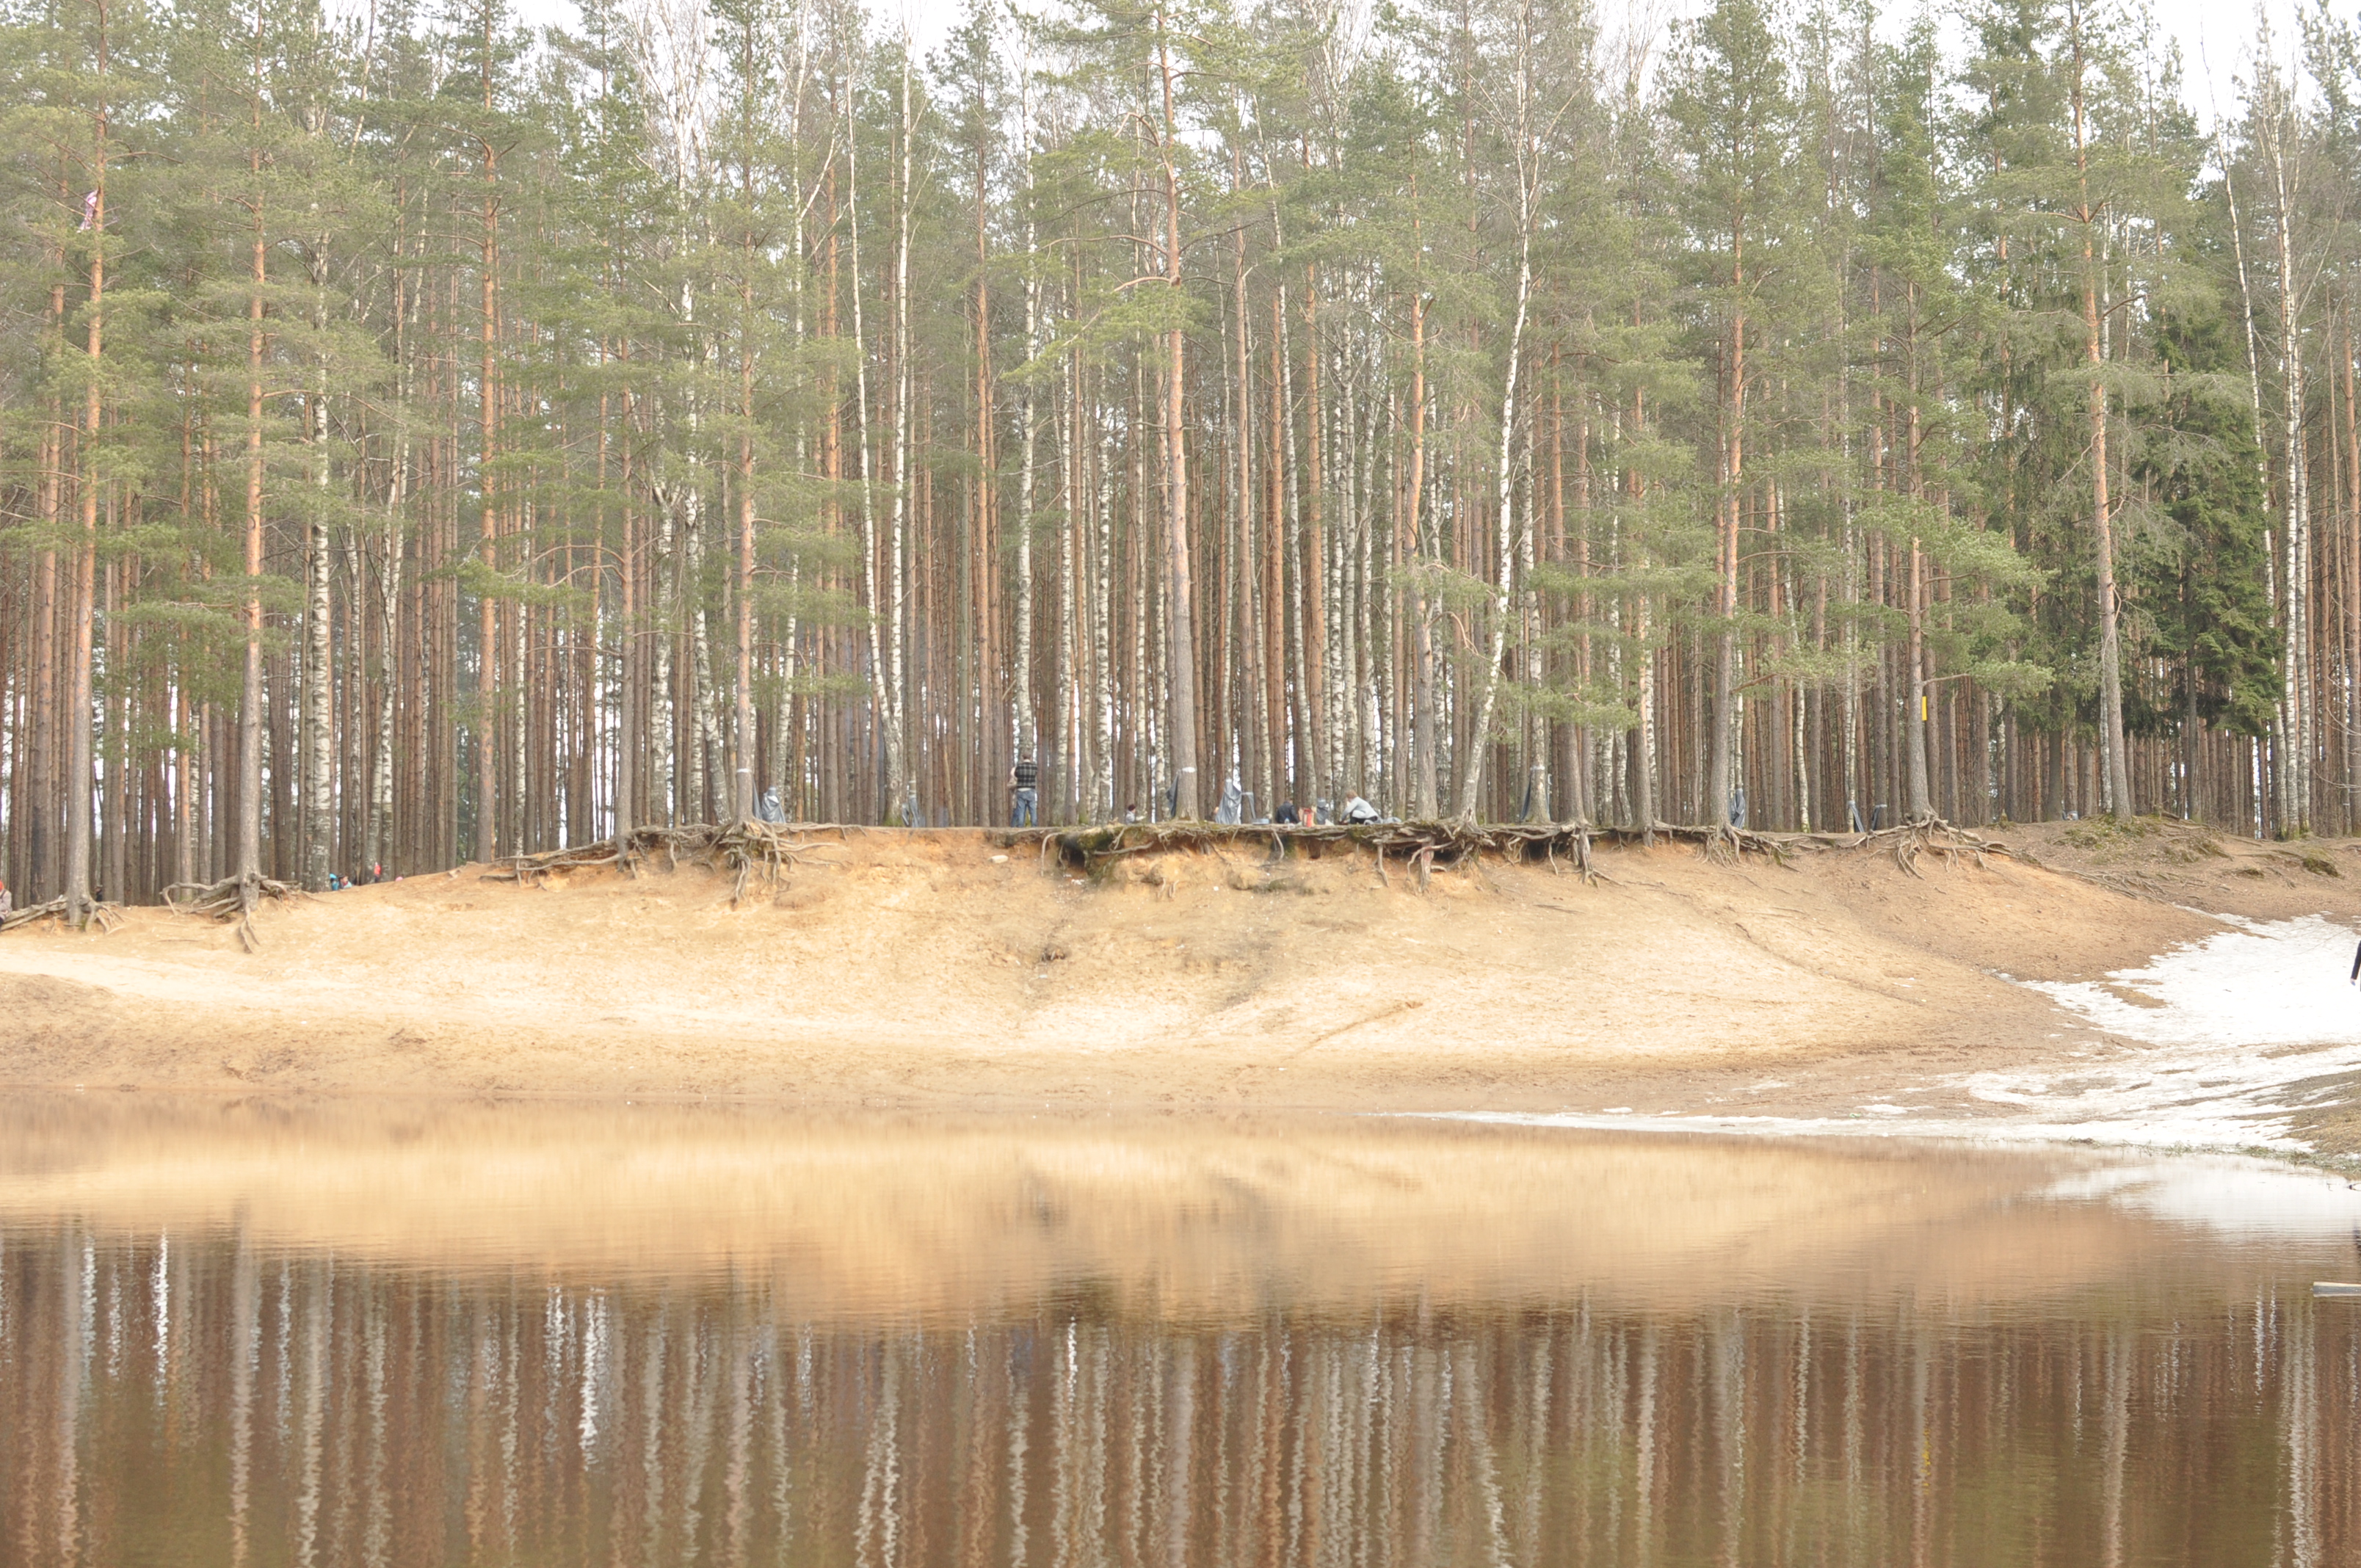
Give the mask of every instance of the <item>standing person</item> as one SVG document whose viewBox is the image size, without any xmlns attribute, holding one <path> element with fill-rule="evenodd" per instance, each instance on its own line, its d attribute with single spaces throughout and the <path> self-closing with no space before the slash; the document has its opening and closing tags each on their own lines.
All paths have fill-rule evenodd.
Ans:
<svg viewBox="0 0 2361 1568">
<path fill-rule="evenodd" d="M 1028 754 L 1019 757 L 1013 765 L 1010 776 L 1012 795 L 1011 827 L 1016 828 L 1038 828 L 1038 795 L 1039 770 L 1038 762 Z"/>
</svg>

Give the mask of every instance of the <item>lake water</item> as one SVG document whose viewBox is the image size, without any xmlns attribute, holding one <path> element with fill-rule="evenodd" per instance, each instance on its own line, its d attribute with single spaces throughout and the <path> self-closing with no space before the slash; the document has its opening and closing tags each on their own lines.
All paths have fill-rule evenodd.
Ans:
<svg viewBox="0 0 2361 1568">
<path fill-rule="evenodd" d="M 2345 1564 L 2361 1560 L 2361 1303 L 2312 1299 L 2312 1280 L 2361 1278 L 2361 1190 L 2318 1172 L 2096 1151 L 1668 1137 L 1388 1119 L 855 1118 L 677 1107 L 269 1105 L 105 1096 L 16 1099 L 0 1109 L 0 1560 L 10 1563 L 1190 1564 Z"/>
</svg>

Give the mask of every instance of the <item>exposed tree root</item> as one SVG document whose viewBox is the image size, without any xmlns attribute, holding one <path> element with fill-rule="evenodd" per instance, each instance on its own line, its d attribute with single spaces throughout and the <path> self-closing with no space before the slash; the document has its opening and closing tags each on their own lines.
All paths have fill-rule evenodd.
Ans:
<svg viewBox="0 0 2361 1568">
<path fill-rule="evenodd" d="M 60 897 L 14 910 L 0 918 L 0 933 L 51 919 L 62 919 L 66 913 L 66 899 Z"/>
<path fill-rule="evenodd" d="M 1406 861 L 1422 891 L 1434 866 L 1471 862 L 1485 856 L 1546 863 L 1555 870 L 1562 857 L 1589 883 L 1603 880 L 1592 854 L 1597 843 L 1651 846 L 1659 841 L 1693 842 L 1708 858 L 1732 861 L 1755 854 L 1783 864 L 1800 852 L 1878 849 L 1890 850 L 1902 871 L 1918 876 L 1917 857 L 1929 851 L 1952 859 L 2012 853 L 2006 846 L 1930 817 L 1867 834 L 1773 833 L 1730 827 L 1659 824 L 1644 828 L 1587 824 L 1477 824 L 1455 820 L 1324 826 L 1225 825 L 1191 820 L 1004 831 L 999 841 L 1011 846 L 1031 844 L 1074 870 L 1090 870 L 1132 855 L 1209 851 L 1229 847 L 1267 846 L 1271 860 L 1300 853 L 1314 859 L 1334 849 L 1371 850 L 1377 858 L 1380 875 L 1390 885 L 1389 857 Z"/>
<path fill-rule="evenodd" d="M 827 825 L 782 825 L 750 819 L 725 825 L 698 824 L 635 829 L 619 845 L 615 839 L 537 854 L 503 857 L 482 873 L 481 879 L 542 885 L 553 872 L 612 863 L 629 875 L 659 852 L 674 869 L 684 861 L 734 872 L 732 904 L 742 902 L 752 880 L 758 872 L 774 890 L 783 874 L 821 847 L 815 840 L 797 841 L 796 836 L 832 830 Z M 834 828 L 840 838 L 847 829 Z"/>
<path fill-rule="evenodd" d="M 0 933 L 53 919 L 62 922 L 69 918 L 69 904 L 63 895 L 0 916 Z M 104 931 L 111 932 L 119 927 L 122 919 L 119 905 L 94 902 L 87 907 L 88 919 L 98 923 Z"/>
<path fill-rule="evenodd" d="M 2020 858 L 2008 845 L 1931 817 L 1866 833 L 1773 833 L 1727 827 L 1660 824 L 1645 828 L 1589 824 L 1477 824 L 1456 820 L 1321 826 L 1225 825 L 1197 821 L 998 830 L 998 843 L 1030 847 L 1074 870 L 1090 871 L 1127 856 L 1248 847 L 1264 850 L 1270 860 L 1368 850 L 1388 886 L 1397 861 L 1424 892 L 1436 866 L 1470 865 L 1486 856 L 1546 864 L 1555 872 L 1562 858 L 1589 884 L 1609 880 L 1593 859 L 1596 843 L 1650 847 L 1659 840 L 1693 843 L 1708 858 L 1735 861 L 1753 853 L 1784 865 L 1797 853 L 1876 849 L 1890 853 L 1903 872 L 1920 877 L 1919 857 L 1937 853 L 1950 864 L 1968 855 L 1982 868 L 1992 854 Z M 631 875 L 659 852 L 673 868 L 686 862 L 733 872 L 732 904 L 742 903 L 756 875 L 774 892 L 785 875 L 822 847 L 815 834 L 847 835 L 870 828 L 830 824 L 772 824 L 751 819 L 730 824 L 637 828 L 620 846 L 613 839 L 536 854 L 503 857 L 482 873 L 482 880 L 544 885 L 552 873 L 610 864 Z M 310 896 L 291 884 L 260 877 L 170 886 L 164 901 L 179 912 L 236 924 L 240 942 L 250 952 L 260 947 L 253 916 L 265 899 L 281 902 Z M 67 901 L 60 897 L 0 916 L 0 933 L 68 916 Z M 122 921 L 117 906 L 96 903 L 89 916 L 109 931 Z"/>
<path fill-rule="evenodd" d="M 220 922 L 235 921 L 242 947 L 250 953 L 258 950 L 261 943 L 252 917 L 265 898 L 282 903 L 310 896 L 293 885 L 257 875 L 250 877 L 233 876 L 212 883 L 177 883 L 164 889 L 165 904 L 178 912 L 201 916 Z"/>
<path fill-rule="evenodd" d="M 1955 863 L 1962 854 L 1972 856 L 1980 869 L 1987 864 L 1987 856 L 1995 854 L 2015 858 L 2015 852 L 2004 844 L 1931 816 L 1864 836 L 1864 842 L 1883 838 L 1888 839 L 1898 866 L 1912 876 L 1921 875 L 1916 864 L 1921 853 L 1930 851 L 1942 855 L 1947 863 Z"/>
</svg>

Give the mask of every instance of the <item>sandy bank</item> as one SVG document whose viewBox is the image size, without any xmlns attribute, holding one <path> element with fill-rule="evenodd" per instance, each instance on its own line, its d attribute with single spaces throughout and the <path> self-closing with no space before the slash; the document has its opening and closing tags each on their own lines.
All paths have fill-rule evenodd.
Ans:
<svg viewBox="0 0 2361 1568">
<path fill-rule="evenodd" d="M 783 884 L 732 906 L 729 881 L 705 870 L 571 872 L 541 888 L 483 881 L 477 867 L 308 900 L 263 914 L 260 951 L 244 953 L 228 929 L 146 909 L 111 935 L 21 929 L 0 940 L 0 1082 L 92 1088 L 758 1097 L 868 1104 L 1303 1106 L 1549 1111 L 1631 1104 L 1648 1113 L 1725 1102 L 1793 1113 L 1858 1102 L 1864 1072 L 1923 1076 L 2102 1047 L 2109 1037 L 2018 981 L 2090 981 L 2223 928 L 2200 909 L 2268 916 L 2361 914 L 2361 856 L 2347 843 L 2289 851 L 2171 828 L 2116 837 L 2068 827 L 2035 836 L 2027 861 L 1922 859 L 1916 877 L 1881 853 L 1836 851 L 1729 866 L 1681 847 L 1602 852 L 1602 882 L 1499 861 L 1438 873 L 1423 891 L 1361 854 L 1271 861 L 1259 850 L 1138 858 L 1087 879 L 982 831 L 826 833 Z M 2005 1113 L 1960 1096 L 1960 1115 Z"/>
</svg>

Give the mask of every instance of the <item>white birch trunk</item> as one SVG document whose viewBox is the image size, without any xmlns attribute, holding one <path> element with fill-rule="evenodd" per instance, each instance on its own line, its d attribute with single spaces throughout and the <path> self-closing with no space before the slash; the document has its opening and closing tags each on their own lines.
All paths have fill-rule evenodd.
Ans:
<svg viewBox="0 0 2361 1568">
<path fill-rule="evenodd" d="M 915 125 L 909 60 L 911 45 L 905 30 L 900 81 L 900 158 L 897 192 L 894 338 L 895 362 L 893 474 L 894 485 L 889 546 L 888 665 L 886 685 L 891 696 L 883 715 L 889 802 L 908 826 L 919 826 L 919 812 L 907 766 L 906 582 L 906 542 L 913 488 L 907 472 L 911 445 L 911 338 L 909 325 L 910 187 Z"/>
<path fill-rule="evenodd" d="M 2284 837 L 2308 832 L 2311 818 L 2312 727 L 2309 588 L 2311 545 L 2308 514 L 2308 474 L 2303 440 L 2304 371 L 2300 334 L 2301 303 L 2295 279 L 2290 206 L 2294 195 L 2284 147 L 2285 115 L 2274 112 L 2266 146 L 2271 163 L 2276 193 L 2275 236 L 2279 267 L 2283 454 L 2283 611 L 2281 620 L 2284 684 L 2279 714 L 2278 831 Z"/>
<path fill-rule="evenodd" d="M 1504 378 L 1496 466 L 1498 574 L 1490 604 L 1490 622 L 1483 684 L 1469 740 L 1470 754 L 1460 775 L 1456 815 L 1465 821 L 1475 819 L 1490 728 L 1497 704 L 1506 648 L 1515 561 L 1516 526 L 1512 459 L 1522 340 L 1529 315 L 1532 279 L 1531 258 L 1532 207 L 1530 181 L 1520 169 L 1520 253 L 1516 305 Z"/>
</svg>

